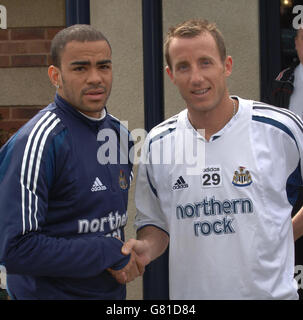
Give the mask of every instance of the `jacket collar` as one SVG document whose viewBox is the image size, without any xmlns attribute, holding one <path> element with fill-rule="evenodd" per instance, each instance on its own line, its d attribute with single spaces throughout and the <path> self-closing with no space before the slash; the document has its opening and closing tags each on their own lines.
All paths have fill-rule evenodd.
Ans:
<svg viewBox="0 0 303 320">
<path fill-rule="evenodd" d="M 107 117 L 108 113 L 106 107 L 105 108 L 105 115 L 102 119 L 98 120 L 92 120 L 85 116 L 77 110 L 77 109 L 64 99 L 57 93 L 56 92 L 55 99 L 55 104 L 60 108 L 69 113 L 80 120 L 84 122 L 91 127 L 98 130 L 100 126 L 104 122 Z"/>
</svg>

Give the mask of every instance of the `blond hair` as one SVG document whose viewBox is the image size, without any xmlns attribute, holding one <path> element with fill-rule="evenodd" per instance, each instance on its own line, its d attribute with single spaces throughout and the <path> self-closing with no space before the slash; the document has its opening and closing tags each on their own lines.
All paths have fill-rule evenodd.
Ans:
<svg viewBox="0 0 303 320">
<path fill-rule="evenodd" d="M 203 33 L 207 32 L 211 34 L 215 41 L 217 45 L 221 60 L 224 62 L 226 58 L 226 48 L 223 36 L 219 29 L 217 27 L 215 23 L 211 23 L 206 20 L 198 20 L 193 19 L 182 22 L 182 23 L 170 28 L 167 34 L 164 44 L 164 51 L 166 62 L 171 70 L 171 63 L 169 53 L 169 47 L 171 42 L 173 38 L 193 38 Z"/>
</svg>

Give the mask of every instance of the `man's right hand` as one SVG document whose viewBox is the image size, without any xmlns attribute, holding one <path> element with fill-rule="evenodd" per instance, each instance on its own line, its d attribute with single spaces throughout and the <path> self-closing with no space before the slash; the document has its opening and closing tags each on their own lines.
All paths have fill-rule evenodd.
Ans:
<svg viewBox="0 0 303 320">
<path fill-rule="evenodd" d="M 142 276 L 145 270 L 145 266 L 149 264 L 153 260 L 163 254 L 168 245 L 169 241 L 168 234 L 161 230 L 155 227 L 151 226 L 147 226 L 138 231 L 137 235 L 139 240 L 134 239 L 130 239 L 124 243 L 121 250 L 122 254 L 127 255 L 131 254 L 131 258 L 129 262 L 122 270 L 116 271 L 109 269 L 112 275 L 116 278 L 118 282 L 122 283 L 126 283 L 132 281 L 138 276 Z"/>
<path fill-rule="evenodd" d="M 119 270 L 115 270 L 111 268 L 106 269 L 111 273 L 111 274 L 119 283 L 124 284 L 134 280 L 136 278 L 143 275 L 145 269 L 145 265 L 142 265 L 139 261 L 138 257 L 135 251 L 133 250 L 127 250 L 128 253 L 124 255 L 129 255 L 130 253 L 130 259 L 127 265 L 123 268 Z"/>
<path fill-rule="evenodd" d="M 127 255 L 134 251 L 136 254 L 136 258 L 137 264 L 144 268 L 150 263 L 152 259 L 149 255 L 150 249 L 148 244 L 146 240 L 142 240 L 130 239 L 122 246 L 121 252 L 125 255 Z"/>
</svg>

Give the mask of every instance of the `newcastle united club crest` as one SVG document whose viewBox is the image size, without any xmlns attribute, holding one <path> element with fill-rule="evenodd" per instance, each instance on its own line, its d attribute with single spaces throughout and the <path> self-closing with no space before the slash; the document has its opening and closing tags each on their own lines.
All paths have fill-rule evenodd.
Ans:
<svg viewBox="0 0 303 320">
<path fill-rule="evenodd" d="M 238 187 L 242 187 L 249 186 L 252 182 L 251 174 L 250 173 L 246 168 L 247 167 L 240 166 L 234 173 L 232 184 Z"/>
<path fill-rule="evenodd" d="M 119 179 L 119 184 L 121 189 L 126 190 L 128 187 L 128 185 L 126 177 L 124 172 L 122 171 L 124 170 L 120 170 Z"/>
</svg>

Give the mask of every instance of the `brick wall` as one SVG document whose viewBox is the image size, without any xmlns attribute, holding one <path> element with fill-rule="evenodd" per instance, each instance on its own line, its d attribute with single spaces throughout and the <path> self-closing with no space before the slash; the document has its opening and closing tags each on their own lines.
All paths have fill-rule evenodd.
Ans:
<svg viewBox="0 0 303 320">
<path fill-rule="evenodd" d="M 50 63 L 50 49 L 51 41 L 57 32 L 63 28 L 59 27 L 37 27 L 35 28 L 12 28 L 4 30 L 0 30 L 0 67 L 35 67 L 48 66 Z"/>
<path fill-rule="evenodd" d="M 0 107 L 0 148 L 4 144 L 9 137 L 14 133 L 31 118 L 40 110 L 45 106 L 7 106 L 5 107 Z"/>
<path fill-rule="evenodd" d="M 4 30 L 0 30 L 0 68 L 13 68 L 28 67 L 32 68 L 39 67 L 46 67 L 51 64 L 50 51 L 51 40 L 52 40 L 56 33 L 62 29 L 62 27 L 34 27 L 29 28 L 11 28 Z M 5 140 L 38 112 L 43 106 L 18 106 L 13 105 L 9 106 L 0 106 L 0 147 L 4 142 Z"/>
</svg>

